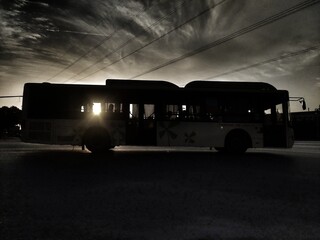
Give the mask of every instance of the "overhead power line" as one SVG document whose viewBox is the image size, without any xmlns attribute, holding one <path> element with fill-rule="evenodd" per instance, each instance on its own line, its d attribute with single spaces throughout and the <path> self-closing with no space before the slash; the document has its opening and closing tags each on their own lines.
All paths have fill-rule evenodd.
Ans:
<svg viewBox="0 0 320 240">
<path fill-rule="evenodd" d="M 68 69 L 80 60 L 81 59 L 76 59 L 76 60 L 52 76 L 47 79 L 46 81 L 49 81 L 56 77 L 62 73 L 66 70 Z M 96 46 L 101 46 L 99 45 L 103 43 L 106 41 L 115 34 L 116 31 L 114 31 L 109 35 L 104 37 Z M 82 58 L 95 49 L 95 45 L 93 48 L 91 48 L 86 52 L 82 55 L 81 56 L 80 58 Z M 74 47 L 69 45 L 68 49 L 64 51 L 64 52 L 62 56 L 63 57 Z M 77 41 L 80 41 L 85 40 L 89 35 L 87 34 L 85 34 L 82 38 Z M 95 26 L 93 27 L 97 29 L 97 25 L 98 26 L 103 23 L 104 19 L 100 20 L 98 24 Z M 50 30 L 50 29 L 46 31 L 57 32 L 62 32 L 59 30 Z M 73 32 L 71 31 L 62 31 L 65 32 Z"/>
<path fill-rule="evenodd" d="M 207 13 L 213 9 L 214 8 L 229 0 L 222 0 L 222 1 L 216 4 L 214 4 L 200 12 L 196 15 L 190 18 L 184 22 L 175 27 L 162 35 L 156 38 L 144 45 L 130 53 L 114 61 L 107 65 L 102 67 L 95 71 L 77 80 L 81 80 L 93 75 L 115 64 L 130 56 L 147 47 L 157 41 L 161 39 L 180 28 L 185 25 L 189 23 L 199 17 Z M 85 71 L 81 71 L 81 72 L 76 75 L 78 75 Z M 149 26 L 149 28 L 151 27 L 153 26 Z M 96 64 L 96 63 L 92 65 L 92 66 Z M 120 49 L 123 48 L 122 46 Z"/>
<path fill-rule="evenodd" d="M 256 67 L 266 64 L 271 63 L 276 61 L 285 59 L 289 58 L 303 54 L 310 52 L 310 51 L 320 49 L 320 44 L 318 44 L 313 46 L 297 51 L 288 53 L 277 57 L 260 62 L 243 67 L 239 68 L 216 75 L 210 77 L 204 78 L 203 79 L 203 80 L 207 80 L 216 78 L 227 75 L 245 70 Z M 24 96 L 22 95 L 8 95 L 6 96 L 0 96 L 0 100 L 2 98 L 21 98 Z"/>
<path fill-rule="evenodd" d="M 316 4 L 320 2 L 320 0 L 308 0 L 302 2 L 287 9 L 271 16 L 262 20 L 251 25 L 241 29 L 231 34 L 214 41 L 184 54 L 180 56 L 155 67 L 141 73 L 132 77 L 131 80 L 136 78 L 155 71 L 192 56 L 227 42 L 253 31 L 257 29 L 272 23 L 302 10 L 306 8 Z"/>
<path fill-rule="evenodd" d="M 77 63 L 86 56 L 101 46 L 110 39 L 117 33 L 122 29 L 118 29 L 118 30 L 113 31 L 110 35 L 106 36 L 94 46 L 84 53 L 79 57 L 67 66 L 49 78 L 45 81 L 49 81 L 53 79 L 58 76 L 71 67 Z M 142 13 L 148 10 L 151 7 L 149 7 L 140 12 L 135 16 L 139 16 Z M 97 26 L 104 22 L 103 21 L 102 19 L 97 25 Z M 81 40 L 85 39 L 87 36 L 84 36 Z M 71 48 L 70 48 L 64 53 L 66 54 Z M 133 20 L 132 19 L 129 23 L 133 22 Z"/>
<path fill-rule="evenodd" d="M 99 47 L 111 38 L 116 32 L 115 30 L 111 35 L 106 37 L 96 45 L 91 48 L 74 61 L 70 64 L 52 76 L 45 81 L 49 81 L 60 75 L 62 73 L 77 63 L 83 58 L 91 52 L 98 48 Z"/>
<path fill-rule="evenodd" d="M 229 71 L 216 75 L 209 77 L 203 79 L 203 80 L 207 80 L 212 79 L 231 74 L 245 70 L 263 65 L 277 61 L 289 58 L 303 54 L 310 52 L 310 51 L 320 49 L 320 44 L 319 44 L 297 51 L 288 53 L 277 57 L 260 62 L 256 63 L 246 66 L 242 67 Z"/>
<path fill-rule="evenodd" d="M 97 64 L 101 62 L 112 55 L 113 54 L 124 48 L 126 46 L 131 42 L 136 39 L 145 32 L 144 31 L 143 29 L 142 31 L 138 32 L 137 35 L 129 39 L 120 45 L 115 49 L 109 53 L 108 53 L 101 58 L 99 59 L 89 66 L 83 69 L 75 75 L 69 78 L 70 79 L 67 80 L 72 79 L 91 68 Z M 157 21 L 146 27 L 150 29 L 154 27 L 160 23 L 162 21 L 172 15 L 178 10 L 176 9 L 174 9 L 165 16 L 160 18 Z M 102 70 L 123 59 L 124 57 L 119 60 L 117 60 L 106 66 L 93 72 L 78 80 L 81 80 L 86 78 Z M 186 3 L 186 0 L 182 0 L 178 6 L 181 6 Z M 143 48 L 146 46 L 144 45 L 142 48 Z M 161 35 L 160 39 L 162 37 Z M 225 1 L 227 0 L 223 0 Z"/>
</svg>

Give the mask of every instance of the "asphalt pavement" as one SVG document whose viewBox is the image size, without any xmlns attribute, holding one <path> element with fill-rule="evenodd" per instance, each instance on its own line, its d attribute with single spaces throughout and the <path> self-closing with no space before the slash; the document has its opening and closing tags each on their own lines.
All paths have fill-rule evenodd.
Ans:
<svg viewBox="0 0 320 240">
<path fill-rule="evenodd" d="M 0 140 L 0 240 L 67 239 L 101 239 L 116 240 L 142 239 L 169 240 L 264 239 L 320 239 L 320 142 L 297 142 L 292 149 L 265 149 L 249 150 L 246 154 L 238 156 L 221 154 L 213 150 L 193 148 L 119 147 L 108 153 L 101 155 L 95 155 L 72 146 L 53 146 L 23 143 L 15 139 Z"/>
</svg>

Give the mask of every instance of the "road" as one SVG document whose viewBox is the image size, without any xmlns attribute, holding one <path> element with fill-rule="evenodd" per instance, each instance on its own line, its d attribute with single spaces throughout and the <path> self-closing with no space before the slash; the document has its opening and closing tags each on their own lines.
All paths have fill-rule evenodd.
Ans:
<svg viewBox="0 0 320 240">
<path fill-rule="evenodd" d="M 320 142 L 297 142 L 292 149 L 266 149 L 252 150 L 241 156 L 226 155 L 206 149 L 188 149 L 121 147 L 106 155 L 94 155 L 77 148 L 22 143 L 15 140 L 0 142 L 0 178 L 1 182 L 0 225 L 1 240 L 58 239 L 106 239 L 110 240 L 137 239 L 173 240 L 260 239 L 320 239 Z"/>
</svg>

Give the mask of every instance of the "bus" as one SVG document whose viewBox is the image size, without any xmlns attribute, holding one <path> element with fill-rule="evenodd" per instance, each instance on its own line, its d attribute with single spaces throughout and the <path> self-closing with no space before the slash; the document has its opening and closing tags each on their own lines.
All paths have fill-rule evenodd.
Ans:
<svg viewBox="0 0 320 240">
<path fill-rule="evenodd" d="M 149 80 L 130 80 L 108 79 L 103 85 L 58 84 L 46 83 L 26 83 L 24 89 L 22 110 L 23 114 L 22 141 L 33 143 L 78 145 L 94 153 L 104 151 L 117 146 L 127 145 L 140 146 L 164 146 L 205 147 L 214 148 L 218 151 L 233 153 L 244 153 L 249 148 L 262 148 L 266 147 L 291 148 L 294 142 L 293 131 L 290 121 L 289 108 L 289 93 L 285 90 L 278 90 L 270 84 L 261 82 L 246 82 L 192 81 L 183 88 L 167 81 Z"/>
</svg>

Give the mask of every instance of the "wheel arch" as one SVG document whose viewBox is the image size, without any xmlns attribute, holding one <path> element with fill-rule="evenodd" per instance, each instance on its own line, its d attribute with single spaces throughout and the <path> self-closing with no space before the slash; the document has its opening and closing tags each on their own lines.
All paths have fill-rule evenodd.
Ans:
<svg viewBox="0 0 320 240">
<path fill-rule="evenodd" d="M 245 152 L 247 148 L 252 148 L 252 138 L 250 134 L 245 129 L 241 128 L 236 128 L 231 130 L 226 134 L 224 142 L 224 146 L 232 152 L 241 152 L 241 149 Z M 237 144 L 240 146 L 235 146 L 233 145 Z"/>
<path fill-rule="evenodd" d="M 82 144 L 87 147 L 88 150 L 92 152 L 99 152 L 107 150 L 111 148 L 112 147 L 111 142 L 111 136 L 109 132 L 105 127 L 101 126 L 90 126 L 85 130 L 83 135 L 82 138 Z"/>
</svg>

